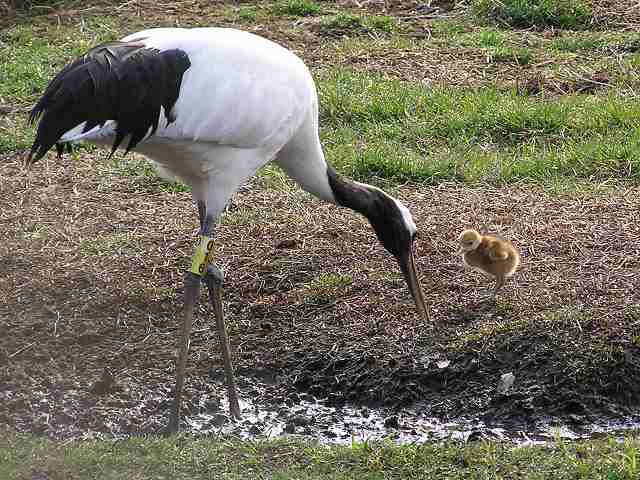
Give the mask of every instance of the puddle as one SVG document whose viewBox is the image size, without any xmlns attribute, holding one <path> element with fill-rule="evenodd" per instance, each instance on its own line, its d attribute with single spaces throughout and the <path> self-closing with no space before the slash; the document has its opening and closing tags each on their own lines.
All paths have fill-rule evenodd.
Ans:
<svg viewBox="0 0 640 480">
<path fill-rule="evenodd" d="M 520 423 L 512 420 L 484 422 L 482 417 L 436 418 L 432 413 L 436 405 L 427 402 L 417 403 L 407 408 L 390 408 L 380 405 L 366 406 L 341 402 L 336 395 L 320 398 L 293 390 L 290 383 L 266 374 L 258 377 L 237 376 L 243 418 L 238 421 L 230 421 L 225 388 L 217 372 L 209 380 L 189 386 L 184 406 L 183 430 L 194 434 L 229 435 L 246 439 L 261 439 L 291 437 L 328 444 L 386 440 L 398 443 L 418 443 L 451 440 L 466 442 L 489 439 L 520 444 L 548 444 L 559 438 L 573 440 L 614 434 L 620 438 L 632 429 L 640 430 L 640 416 L 606 420 L 600 417 L 584 422 L 585 417 L 569 416 L 562 419 L 525 417 Z M 131 383 L 128 387 L 101 394 L 95 394 L 75 384 L 43 386 L 22 391 L 0 388 L 0 424 L 7 424 L 19 431 L 46 435 L 56 439 L 125 438 L 131 436 L 161 433 L 166 425 L 171 408 L 172 389 L 169 383 L 160 383 L 136 389 L 137 384 Z"/>
<path fill-rule="evenodd" d="M 324 399 L 318 399 L 307 394 L 292 394 L 304 398 L 294 402 L 288 396 L 281 402 L 260 402 L 270 396 L 268 392 L 270 385 L 259 386 L 255 381 L 250 384 L 253 391 L 261 390 L 259 395 L 253 395 L 251 399 L 241 394 L 242 420 L 232 422 L 226 414 L 228 407 L 226 400 L 214 401 L 214 412 L 197 414 L 186 418 L 186 427 L 194 433 L 221 435 L 232 435 L 245 439 L 256 439 L 275 438 L 285 436 L 331 444 L 348 444 L 354 441 L 390 440 L 399 443 L 418 443 L 448 440 L 467 442 L 485 439 L 506 441 L 518 444 L 544 444 L 553 442 L 558 439 L 575 440 L 612 434 L 621 437 L 626 433 L 640 428 L 640 417 L 619 419 L 609 421 L 603 420 L 586 425 L 572 426 L 551 418 L 547 418 L 520 424 L 515 422 L 486 424 L 478 418 L 459 418 L 444 420 L 429 416 L 429 405 L 419 403 L 404 409 L 373 408 L 349 404 L 332 406 Z"/>
</svg>

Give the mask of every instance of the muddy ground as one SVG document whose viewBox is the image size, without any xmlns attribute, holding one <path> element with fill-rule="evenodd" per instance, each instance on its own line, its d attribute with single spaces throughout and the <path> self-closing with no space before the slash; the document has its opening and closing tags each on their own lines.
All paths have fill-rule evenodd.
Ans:
<svg viewBox="0 0 640 480">
<path fill-rule="evenodd" d="M 610 185 L 568 195 L 548 194 L 537 188 L 471 188 L 453 184 L 405 186 L 393 191 L 413 210 L 420 232 L 418 264 L 433 324 L 419 320 L 394 260 L 382 250 L 366 222 L 352 212 L 321 203 L 275 175 L 256 180 L 235 197 L 217 233 L 219 263 L 226 275 L 226 314 L 241 393 L 252 414 L 245 433 L 265 434 L 277 417 L 280 429 L 299 433 L 330 430 L 352 412 L 390 432 L 400 429 L 408 434 L 427 419 L 471 418 L 487 425 L 515 425 L 517 429 L 533 429 L 541 419 L 579 425 L 601 419 L 618 420 L 637 414 L 640 384 L 640 328 L 638 188 Z M 122 176 L 96 155 L 81 154 L 70 167 L 49 157 L 28 173 L 17 156 L 7 156 L 0 164 L 1 231 L 0 256 L 0 422 L 22 430 L 60 437 L 158 432 L 169 412 L 180 311 L 181 278 L 196 234 L 196 211 L 187 192 L 170 192 L 159 180 L 146 176 Z M 193 336 L 186 390 L 186 412 L 197 427 L 226 425 L 222 368 L 210 310 L 203 295 Z M 469 226 L 511 237 L 523 253 L 523 267 L 495 304 L 483 300 L 490 287 L 481 276 L 463 271 L 453 241 L 460 229 Z M 496 390 L 501 376 L 510 372 L 516 377 L 513 386 L 503 394 Z M 339 412 L 312 413 L 316 401 Z M 346 432 L 363 427 L 347 420 Z"/>
</svg>

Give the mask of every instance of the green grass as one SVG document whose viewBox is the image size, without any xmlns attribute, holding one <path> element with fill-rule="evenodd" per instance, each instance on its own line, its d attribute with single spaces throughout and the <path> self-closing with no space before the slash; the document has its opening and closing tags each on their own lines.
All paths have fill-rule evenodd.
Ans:
<svg viewBox="0 0 640 480">
<path fill-rule="evenodd" d="M 36 31 L 29 25 L 20 25 L 0 32 L 0 102 L 29 109 L 55 74 L 70 60 L 97 43 L 118 37 L 117 21 L 107 17 L 98 18 L 93 17 L 86 20 L 82 33 L 74 26 L 63 25 L 46 27 L 46 31 Z M 0 116 L 0 154 L 30 147 L 34 134 L 34 129 L 28 126 L 26 113 L 12 115 L 10 121 L 4 121 Z"/>
<path fill-rule="evenodd" d="M 26 115 L 16 115 L 6 122 L 2 122 L 0 117 L 0 154 L 26 149 L 30 147 L 36 130 L 27 124 Z"/>
<path fill-rule="evenodd" d="M 430 181 L 446 178 L 454 178 L 468 181 L 493 179 L 502 182 L 522 180 L 543 180 L 559 176 L 587 178 L 593 176 L 625 176 L 640 180 L 640 106 L 631 98 L 613 93 L 607 96 L 567 96 L 552 102 L 494 89 L 423 88 L 416 84 L 381 78 L 375 75 L 340 70 L 326 73 L 320 79 L 322 131 L 329 158 L 349 173 L 359 177 L 371 175 Z"/>
<path fill-rule="evenodd" d="M 255 22 L 258 18 L 258 13 L 256 8 L 252 6 L 246 7 L 241 7 L 238 11 L 237 15 L 240 22 L 245 22 L 250 23 Z"/>
<path fill-rule="evenodd" d="M 285 0 L 274 5 L 274 13 L 300 17 L 320 14 L 321 10 L 320 5 L 315 2 L 308 0 Z"/>
<path fill-rule="evenodd" d="M 340 12 L 340 13 L 330 16 L 322 18 L 320 22 L 320 29 L 327 32 L 335 30 L 356 29 L 362 29 L 363 25 L 363 20 L 361 16 L 345 12 Z"/>
<path fill-rule="evenodd" d="M 328 303 L 334 301 L 338 298 L 342 297 L 346 288 L 352 284 L 352 276 L 334 273 L 329 273 L 320 275 L 304 286 L 309 301 L 316 304 L 321 303 Z"/>
<path fill-rule="evenodd" d="M 365 26 L 369 27 L 370 29 L 388 33 L 391 33 L 397 29 L 397 25 L 396 21 L 393 17 L 384 15 L 372 15 L 370 16 L 365 16 L 364 21 Z"/>
<path fill-rule="evenodd" d="M 534 59 L 534 55 L 533 51 L 527 48 L 496 47 L 488 50 L 488 60 L 491 62 L 498 62 L 507 63 L 511 62 L 516 63 L 519 65 L 529 65 Z"/>
<path fill-rule="evenodd" d="M 604 48 L 608 43 L 604 38 L 590 36 L 586 37 L 567 36 L 563 36 L 554 39 L 551 44 L 552 49 L 563 52 L 569 52 L 590 51 Z"/>
<path fill-rule="evenodd" d="M 637 33 L 628 33 L 622 32 L 618 33 L 604 32 L 575 32 L 568 33 L 553 39 L 549 46 L 552 51 L 576 53 L 579 52 L 594 52 L 598 51 L 605 52 L 608 50 L 615 52 L 626 53 L 633 53 L 640 50 L 640 38 Z"/>
<path fill-rule="evenodd" d="M 481 18 L 491 21 L 516 27 L 529 27 L 533 26 L 542 27 L 552 26 L 570 29 L 583 28 L 587 26 L 592 16 L 591 10 L 586 3 L 580 0 L 474 0 L 472 4 L 474 12 Z"/>
<path fill-rule="evenodd" d="M 339 12 L 338 14 L 323 17 L 320 22 L 320 30 L 326 33 L 336 32 L 345 33 L 360 33 L 368 31 L 374 31 L 388 34 L 399 30 L 397 22 L 393 17 L 384 15 L 359 15 L 347 12 Z"/>
<path fill-rule="evenodd" d="M 464 34 L 467 30 L 465 24 L 459 21 L 450 19 L 435 19 L 430 23 L 430 28 L 434 36 L 443 37 L 453 37 Z"/>
<path fill-rule="evenodd" d="M 123 232 L 125 233 L 104 234 L 91 239 L 84 239 L 79 246 L 80 251 L 91 256 L 107 256 L 117 254 L 122 254 L 123 252 L 136 253 L 142 253 L 143 250 L 140 239 L 133 237 L 130 232 Z"/>
<path fill-rule="evenodd" d="M 528 65 L 534 60 L 535 56 L 534 50 L 528 47 L 521 46 L 521 42 L 519 38 L 511 32 L 488 27 L 473 30 L 469 32 L 463 30 L 449 29 L 452 24 L 444 24 L 444 34 L 445 38 L 440 42 L 443 48 L 457 47 L 474 48 L 481 48 L 486 52 L 487 63 L 515 63 L 519 65 Z"/>
<path fill-rule="evenodd" d="M 514 35 L 510 32 L 490 27 L 483 27 L 483 28 L 466 31 L 456 32 L 447 34 L 449 38 L 447 38 L 443 46 L 492 49 L 503 48 L 515 45 L 518 41 L 518 37 Z"/>
<path fill-rule="evenodd" d="M 83 32 L 79 32 L 76 27 L 66 25 L 49 27 L 44 31 L 35 31 L 28 25 L 20 25 L 0 33 L 0 66 L 0 96 L 15 103 L 21 103 L 35 99 L 44 89 L 53 76 L 69 61 L 96 44 L 116 37 L 118 33 L 116 20 L 109 18 L 92 18 L 86 20 Z"/>
<path fill-rule="evenodd" d="M 481 29 L 477 34 L 477 42 L 478 46 L 486 48 L 493 47 L 502 47 L 505 43 L 506 36 L 504 32 L 494 29 Z"/>
<path fill-rule="evenodd" d="M 134 478 L 139 479 L 277 479 L 282 480 L 305 479 L 356 479 L 371 480 L 394 479 L 447 479 L 451 480 L 474 479 L 543 479 L 636 480 L 640 470 L 639 440 L 631 435 L 621 443 L 611 440 L 573 442 L 558 440 L 550 447 L 514 447 L 507 444 L 480 442 L 464 446 L 452 443 L 395 446 L 392 442 L 374 442 L 354 443 L 348 446 L 321 446 L 285 440 L 275 441 L 246 441 L 204 438 L 197 439 L 181 436 L 162 439 L 153 437 L 111 441 L 55 442 L 47 439 L 7 433 L 0 441 L 0 479 L 13 480 L 39 478 L 74 480 Z"/>
</svg>

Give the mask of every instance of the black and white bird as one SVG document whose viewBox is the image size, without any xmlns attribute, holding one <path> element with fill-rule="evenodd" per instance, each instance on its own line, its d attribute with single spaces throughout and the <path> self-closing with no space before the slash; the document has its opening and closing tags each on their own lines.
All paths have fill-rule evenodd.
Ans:
<svg viewBox="0 0 640 480">
<path fill-rule="evenodd" d="M 83 141 L 110 146 L 112 154 L 120 147 L 143 154 L 153 162 L 161 175 L 179 179 L 190 186 L 199 212 L 200 238 L 184 281 L 184 322 L 178 348 L 175 397 L 168 428 L 171 432 L 179 429 L 181 397 L 193 315 L 201 282 L 207 285 L 216 320 L 222 351 L 231 413 L 238 418 L 240 413 L 222 307 L 222 274 L 213 263 L 214 229 L 231 195 L 261 167 L 273 160 L 306 191 L 325 201 L 354 210 L 368 219 L 383 246 L 397 259 L 419 312 L 423 318 L 429 319 L 414 262 L 417 229 L 409 210 L 399 201 L 378 188 L 343 178 L 326 162 L 318 134 L 318 96 L 311 74 L 301 59 L 289 50 L 269 40 L 240 30 L 224 28 L 158 28 L 143 31 L 97 46 L 63 68 L 51 82 L 31 112 L 30 122 L 40 119 L 28 163 L 34 163 L 55 145 L 60 154 L 68 143 Z"/>
</svg>

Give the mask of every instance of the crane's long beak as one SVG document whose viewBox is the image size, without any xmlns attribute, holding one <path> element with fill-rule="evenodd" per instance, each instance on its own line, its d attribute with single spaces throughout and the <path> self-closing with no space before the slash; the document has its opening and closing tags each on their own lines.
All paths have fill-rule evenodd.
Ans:
<svg viewBox="0 0 640 480">
<path fill-rule="evenodd" d="M 423 295 L 415 264 L 413 252 L 410 250 L 404 255 L 398 257 L 398 262 L 403 273 L 409 289 L 416 305 L 417 310 L 423 319 L 428 321 L 431 319 L 427 309 Z"/>
</svg>

